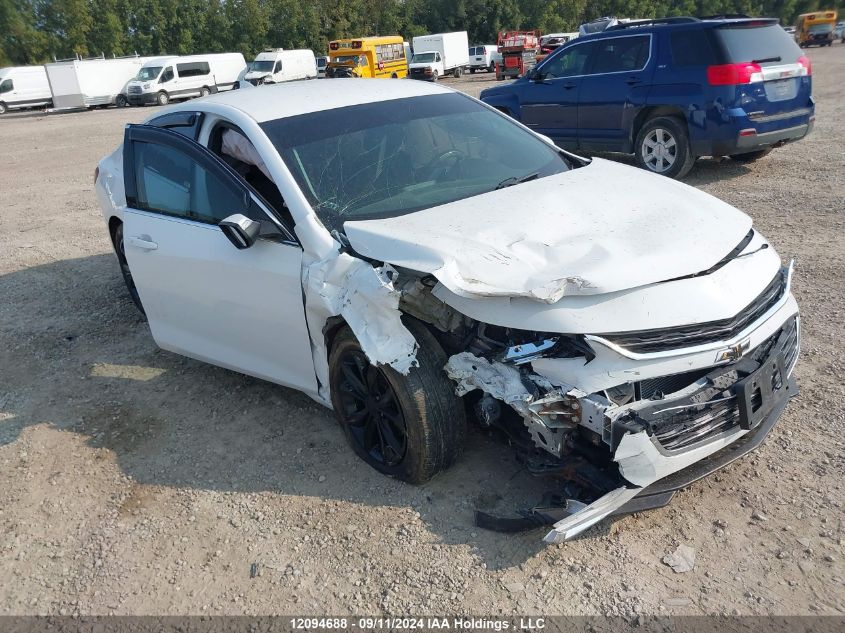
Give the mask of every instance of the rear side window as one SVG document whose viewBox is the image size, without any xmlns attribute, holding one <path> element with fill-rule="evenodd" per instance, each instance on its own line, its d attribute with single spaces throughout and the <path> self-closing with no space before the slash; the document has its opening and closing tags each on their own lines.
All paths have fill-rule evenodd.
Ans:
<svg viewBox="0 0 845 633">
<path fill-rule="evenodd" d="M 642 70 L 647 62 L 649 55 L 650 37 L 646 35 L 638 36 L 613 38 L 605 40 L 597 40 L 595 47 L 591 55 L 591 63 L 590 74 L 596 74 Z"/>
<path fill-rule="evenodd" d="M 711 65 L 717 63 L 709 33 L 703 29 L 675 31 L 670 34 L 670 44 L 674 66 L 685 67 Z"/>
<path fill-rule="evenodd" d="M 777 24 L 755 25 L 740 24 L 714 28 L 715 35 L 722 49 L 728 63 L 736 63 L 757 61 L 763 65 L 775 65 L 779 63 L 795 63 L 802 54 L 797 45 L 789 34 Z"/>
<path fill-rule="evenodd" d="M 208 62 L 193 62 L 191 63 L 185 63 L 177 64 L 177 70 L 180 77 L 188 77 L 209 75 L 210 69 Z"/>
</svg>

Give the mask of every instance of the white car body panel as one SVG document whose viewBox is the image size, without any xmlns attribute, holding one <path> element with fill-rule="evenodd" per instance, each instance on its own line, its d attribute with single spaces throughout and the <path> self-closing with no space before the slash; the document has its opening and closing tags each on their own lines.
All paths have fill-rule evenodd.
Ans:
<svg viewBox="0 0 845 633">
<path fill-rule="evenodd" d="M 290 363 L 289 358 L 310 358 L 309 338 L 302 312 L 290 308 L 301 303 L 301 249 L 297 246 L 261 241 L 248 250 L 236 250 L 217 227 L 130 209 L 123 214 L 126 253 L 135 283 L 142 297 L 153 336 L 159 346 L 168 350 L 311 393 L 316 393 L 316 381 L 312 367 L 305 363 Z M 152 250 L 136 240 L 155 244 Z"/>
<path fill-rule="evenodd" d="M 458 295 L 525 297 L 553 304 L 568 294 L 605 294 L 702 272 L 714 265 L 742 240 L 751 228 L 751 219 L 725 203 L 684 184 L 598 158 L 585 167 L 391 219 L 346 222 L 344 228 L 352 246 L 363 255 L 434 275 L 446 288 Z"/>
</svg>

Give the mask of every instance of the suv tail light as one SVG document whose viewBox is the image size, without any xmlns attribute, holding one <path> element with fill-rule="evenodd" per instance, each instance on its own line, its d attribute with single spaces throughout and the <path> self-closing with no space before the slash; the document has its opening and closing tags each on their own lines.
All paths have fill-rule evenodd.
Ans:
<svg viewBox="0 0 845 633">
<path fill-rule="evenodd" d="M 797 63 L 804 67 L 806 70 L 806 75 L 811 77 L 812 73 L 812 65 L 808 57 L 804 56 L 798 57 Z"/>
<path fill-rule="evenodd" d="M 747 84 L 762 80 L 762 69 L 760 65 L 756 63 L 749 62 L 747 63 L 738 63 L 718 65 L 712 65 L 707 67 L 707 73 L 708 83 L 714 86 Z"/>
</svg>

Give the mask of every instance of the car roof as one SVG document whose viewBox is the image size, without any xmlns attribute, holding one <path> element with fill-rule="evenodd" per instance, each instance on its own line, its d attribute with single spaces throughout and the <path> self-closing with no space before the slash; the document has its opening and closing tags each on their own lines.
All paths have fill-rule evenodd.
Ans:
<svg viewBox="0 0 845 633">
<path fill-rule="evenodd" d="M 203 101 L 226 105 L 239 109 L 259 123 L 287 117 L 369 103 L 453 92 L 448 88 L 425 82 L 410 80 L 350 78 L 323 79 L 296 81 L 228 91 L 207 97 Z M 198 109 L 195 104 L 192 108 L 189 103 L 184 109 Z"/>
</svg>

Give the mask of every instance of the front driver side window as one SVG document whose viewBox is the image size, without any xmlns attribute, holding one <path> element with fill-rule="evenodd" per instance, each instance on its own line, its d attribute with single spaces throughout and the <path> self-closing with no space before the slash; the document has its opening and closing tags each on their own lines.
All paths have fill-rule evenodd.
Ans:
<svg viewBox="0 0 845 633">
<path fill-rule="evenodd" d="M 553 58 L 547 63 L 542 66 L 541 71 L 545 79 L 579 76 L 585 74 L 589 52 L 593 45 L 593 42 L 581 44 L 572 47 Z"/>
<path fill-rule="evenodd" d="M 171 81 L 174 77 L 174 72 L 172 67 L 167 67 L 164 71 L 161 76 L 160 83 L 165 83 Z"/>
<path fill-rule="evenodd" d="M 133 142 L 137 208 L 200 222 L 214 224 L 235 213 L 242 213 L 251 217 L 250 200 L 245 191 L 215 172 L 208 169 L 180 150 L 167 145 L 137 141 Z"/>
<path fill-rule="evenodd" d="M 273 72 L 276 73 L 280 72 L 282 69 L 282 63 L 279 59 L 279 61 L 276 61 Z"/>
<path fill-rule="evenodd" d="M 13 88 L 13 83 L 11 79 L 6 79 L 0 83 L 0 93 L 12 92 Z"/>
</svg>

